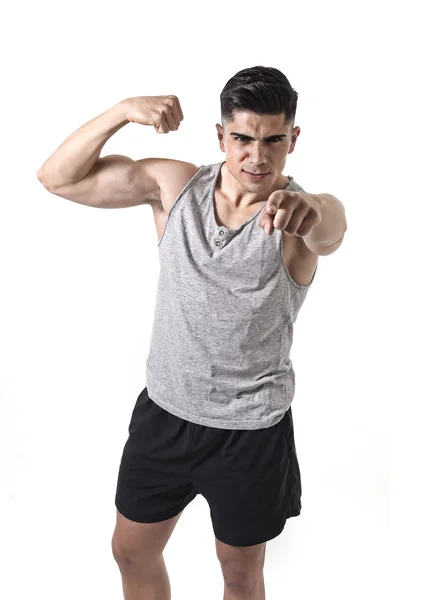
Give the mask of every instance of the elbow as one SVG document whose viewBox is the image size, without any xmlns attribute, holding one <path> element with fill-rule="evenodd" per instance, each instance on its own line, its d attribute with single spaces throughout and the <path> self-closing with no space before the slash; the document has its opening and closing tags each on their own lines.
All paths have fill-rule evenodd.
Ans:
<svg viewBox="0 0 431 600">
<path fill-rule="evenodd" d="M 44 187 L 47 187 L 45 174 L 43 173 L 42 169 L 39 169 L 37 173 L 37 179 L 41 182 Z"/>
<path fill-rule="evenodd" d="M 50 192 L 53 188 L 53 187 L 50 183 L 46 175 L 42 170 L 41 168 L 37 173 L 37 178 L 39 181 L 44 187 L 46 189 Z"/>
</svg>

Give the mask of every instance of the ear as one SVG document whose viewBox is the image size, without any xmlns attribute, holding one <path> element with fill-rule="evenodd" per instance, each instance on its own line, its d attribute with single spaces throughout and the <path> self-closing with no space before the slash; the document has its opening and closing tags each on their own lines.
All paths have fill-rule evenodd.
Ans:
<svg viewBox="0 0 431 600">
<path fill-rule="evenodd" d="M 217 133 L 220 146 L 220 147 L 223 152 L 225 152 L 224 142 L 223 139 L 224 135 L 222 126 L 220 124 L 216 124 Z"/>
<path fill-rule="evenodd" d="M 295 126 L 293 130 L 292 131 L 291 145 L 290 145 L 288 154 L 292 153 L 295 147 L 297 139 L 299 136 L 301 132 L 301 130 L 299 126 Z"/>
</svg>

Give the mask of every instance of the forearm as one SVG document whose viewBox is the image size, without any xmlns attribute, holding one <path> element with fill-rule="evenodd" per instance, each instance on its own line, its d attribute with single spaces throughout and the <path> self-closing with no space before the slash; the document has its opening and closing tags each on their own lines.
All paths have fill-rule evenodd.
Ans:
<svg viewBox="0 0 431 600">
<path fill-rule="evenodd" d="M 320 223 L 314 227 L 304 239 L 316 244 L 325 245 L 329 245 L 339 240 L 344 234 L 347 229 L 347 224 L 344 205 L 335 197 L 330 194 L 313 194 L 312 196 L 316 201 L 322 213 L 322 219 Z"/>
<path fill-rule="evenodd" d="M 38 179 L 47 187 L 54 187 L 58 185 L 69 185 L 82 180 L 94 166 L 99 158 L 102 148 L 112 135 L 129 122 L 126 117 L 126 101 L 122 101 L 110 109 L 85 124 L 69 136 L 45 162 L 39 170 L 37 174 Z"/>
</svg>

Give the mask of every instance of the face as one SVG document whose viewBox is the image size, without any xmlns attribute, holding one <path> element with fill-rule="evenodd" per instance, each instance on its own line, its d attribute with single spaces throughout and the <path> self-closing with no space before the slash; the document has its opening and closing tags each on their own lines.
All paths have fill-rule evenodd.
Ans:
<svg viewBox="0 0 431 600">
<path fill-rule="evenodd" d="M 293 128 L 291 123 L 285 124 L 285 113 L 274 115 L 260 115 L 250 112 L 235 112 L 233 121 L 225 124 L 224 129 L 220 124 L 216 125 L 221 150 L 226 154 L 225 158 L 229 172 L 240 184 L 247 191 L 254 193 L 264 193 L 272 188 L 277 189 L 286 180 L 282 173 L 285 166 L 287 155 L 293 151 L 301 129 L 297 126 Z M 251 177 L 248 173 L 260 174 L 267 173 L 264 177 L 258 179 Z"/>
</svg>

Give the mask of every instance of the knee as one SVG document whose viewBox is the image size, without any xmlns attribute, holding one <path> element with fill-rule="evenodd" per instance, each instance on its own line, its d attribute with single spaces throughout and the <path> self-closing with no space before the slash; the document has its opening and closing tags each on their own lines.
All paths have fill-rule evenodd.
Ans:
<svg viewBox="0 0 431 600">
<path fill-rule="evenodd" d="M 241 596 L 247 597 L 253 595 L 258 587 L 263 577 L 263 570 L 259 569 L 254 569 L 256 570 L 246 572 L 244 571 L 239 572 L 237 571 L 223 571 L 223 575 L 225 584 L 236 596 L 243 597 Z"/>
<path fill-rule="evenodd" d="M 256 563 L 246 566 L 235 563 L 228 563 L 222 564 L 222 571 L 225 584 L 238 596 L 244 596 L 251 595 L 254 591 L 263 577 L 263 566 L 257 561 Z"/>
<path fill-rule="evenodd" d="M 230 546 L 216 540 L 217 550 L 217 556 L 219 560 L 225 583 L 234 593 L 240 596 L 252 593 L 261 582 L 263 578 L 263 572 L 266 550 L 266 543 L 250 547 L 240 547 Z"/>
<path fill-rule="evenodd" d="M 112 538 L 111 545 L 112 554 L 115 560 L 119 566 L 124 567 L 132 564 L 136 561 L 136 557 L 131 553 L 129 549 L 126 548 L 122 545 L 114 538 Z"/>
<path fill-rule="evenodd" d="M 145 568 L 150 568 L 154 561 L 155 563 L 157 557 L 153 556 L 149 556 L 137 551 L 131 546 L 124 545 L 113 538 L 111 542 L 111 546 L 112 554 L 116 562 L 122 571 L 136 570 L 137 569 L 140 571 Z"/>
</svg>

